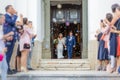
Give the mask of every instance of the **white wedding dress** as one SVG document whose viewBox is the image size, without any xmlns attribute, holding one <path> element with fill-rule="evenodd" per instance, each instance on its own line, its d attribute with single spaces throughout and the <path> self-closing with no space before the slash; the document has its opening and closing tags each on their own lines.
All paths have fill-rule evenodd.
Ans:
<svg viewBox="0 0 120 80">
<path fill-rule="evenodd" d="M 65 43 L 65 39 L 64 38 L 60 39 L 58 37 L 58 41 L 57 50 L 57 58 L 60 59 L 64 58 L 63 53 L 63 47 Z"/>
</svg>

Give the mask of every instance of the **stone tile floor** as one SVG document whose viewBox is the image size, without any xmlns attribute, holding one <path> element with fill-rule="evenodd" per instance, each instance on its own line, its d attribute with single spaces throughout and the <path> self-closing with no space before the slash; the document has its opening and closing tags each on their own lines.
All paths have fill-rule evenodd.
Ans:
<svg viewBox="0 0 120 80">
<path fill-rule="evenodd" d="M 7 80 L 120 80 L 120 75 L 119 75 L 115 73 L 111 74 L 103 71 L 97 72 L 99 71 L 45 71 L 37 70 L 35 71 L 30 71 L 26 73 L 21 73 L 23 72 L 19 73 L 18 73 L 14 75 L 9 76 L 11 75 L 9 75 Z"/>
<path fill-rule="evenodd" d="M 120 76 L 120 74 L 117 74 L 117 73 L 109 73 L 104 71 L 41 71 L 41 70 L 30 71 L 25 73 L 25 72 L 22 72 L 12 75 L 11 76 L 21 76 L 22 74 L 24 76 L 26 75 L 26 76 L 29 75 L 30 76 L 31 75 L 31 76 L 99 76 L 100 77 L 100 76 Z M 9 76 L 10 76 L 10 75 Z"/>
</svg>

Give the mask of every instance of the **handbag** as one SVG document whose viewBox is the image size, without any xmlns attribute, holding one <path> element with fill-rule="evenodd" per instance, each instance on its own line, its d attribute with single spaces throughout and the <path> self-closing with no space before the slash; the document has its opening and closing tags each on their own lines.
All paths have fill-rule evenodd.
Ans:
<svg viewBox="0 0 120 80">
<path fill-rule="evenodd" d="M 30 44 L 26 43 L 24 45 L 24 49 L 30 49 Z"/>
<path fill-rule="evenodd" d="M 0 53 L 0 61 L 2 61 L 4 56 L 3 53 Z"/>
</svg>

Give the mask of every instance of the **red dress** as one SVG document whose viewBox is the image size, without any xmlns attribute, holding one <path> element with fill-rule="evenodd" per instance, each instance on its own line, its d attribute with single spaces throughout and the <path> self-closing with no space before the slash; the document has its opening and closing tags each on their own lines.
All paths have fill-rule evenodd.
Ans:
<svg viewBox="0 0 120 80">
<path fill-rule="evenodd" d="M 120 36 L 118 36 L 117 39 L 117 56 L 120 56 Z"/>
</svg>

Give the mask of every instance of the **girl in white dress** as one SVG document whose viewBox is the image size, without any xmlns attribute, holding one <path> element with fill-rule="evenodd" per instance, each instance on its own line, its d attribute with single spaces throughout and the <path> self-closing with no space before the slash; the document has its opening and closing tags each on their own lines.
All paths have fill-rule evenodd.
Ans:
<svg viewBox="0 0 120 80">
<path fill-rule="evenodd" d="M 63 49 L 65 45 L 65 39 L 63 37 L 62 33 L 60 33 L 58 38 L 57 51 L 57 58 L 59 59 L 63 59 L 64 58 L 63 53 Z"/>
</svg>

